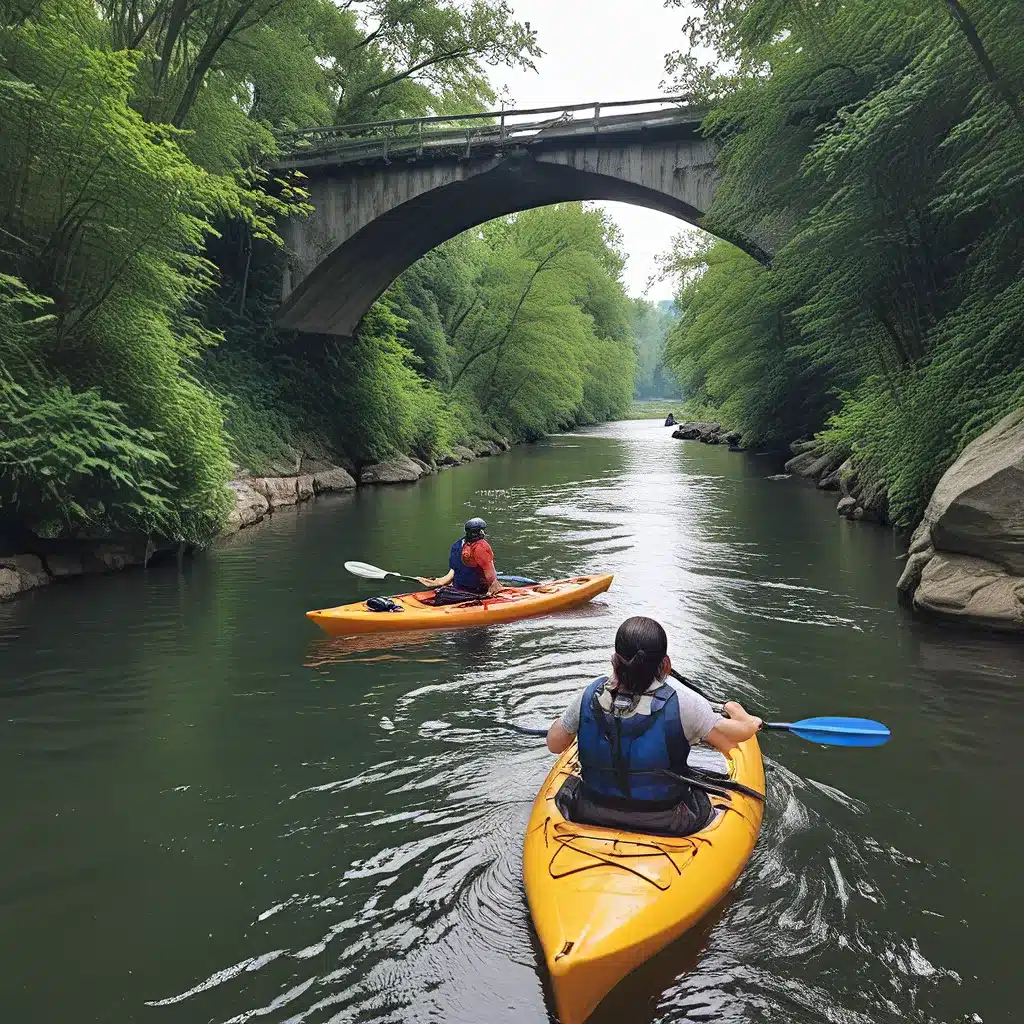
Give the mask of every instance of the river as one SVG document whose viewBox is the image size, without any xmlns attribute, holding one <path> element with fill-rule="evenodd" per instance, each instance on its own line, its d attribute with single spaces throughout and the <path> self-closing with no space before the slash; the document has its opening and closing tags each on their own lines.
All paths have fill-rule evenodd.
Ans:
<svg viewBox="0 0 1024 1024">
<path fill-rule="evenodd" d="M 0 887 L 0 1004 L 4 1021 L 194 1024 L 198 1022 L 542 1022 L 552 1019 L 519 874 L 524 822 L 552 757 L 536 739 L 486 727 L 494 718 L 546 725 L 578 687 L 602 671 L 619 621 L 646 612 L 666 624 L 676 665 L 711 688 L 785 720 L 819 714 L 867 715 L 888 723 L 894 738 L 879 750 L 822 749 L 778 733 L 763 737 L 770 791 L 761 839 L 740 883 L 706 923 L 623 983 L 592 1020 L 625 1024 L 689 1021 L 842 1024 L 1002 1022 L 1017 1018 L 1019 930 L 1024 908 L 1017 868 L 1021 845 L 1022 644 L 914 621 L 894 602 L 899 550 L 887 531 L 837 518 L 833 498 L 791 481 L 772 481 L 767 459 L 674 440 L 658 423 L 636 420 L 557 437 L 405 487 L 366 489 L 283 513 L 189 563 L 54 586 L 0 607 L 0 765 L 4 792 Z M 355 642 L 323 638 L 302 612 L 388 591 L 346 575 L 341 564 L 351 557 L 415 573 L 441 573 L 462 520 L 483 514 L 502 569 L 546 577 L 607 570 L 616 573 L 610 592 L 578 611 L 474 632 Z"/>
</svg>

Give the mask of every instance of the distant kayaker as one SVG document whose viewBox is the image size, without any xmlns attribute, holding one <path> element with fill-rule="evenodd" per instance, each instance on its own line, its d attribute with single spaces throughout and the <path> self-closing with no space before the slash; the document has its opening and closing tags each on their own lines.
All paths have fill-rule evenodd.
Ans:
<svg viewBox="0 0 1024 1024">
<path fill-rule="evenodd" d="M 427 588 L 437 588 L 434 599 L 436 604 L 456 604 L 486 596 L 494 596 L 504 588 L 497 578 L 493 551 L 485 536 L 486 524 L 482 518 L 473 517 L 464 524 L 465 535 L 451 546 L 449 561 L 449 572 L 443 577 L 435 579 L 422 577 L 415 577 Z"/>
<path fill-rule="evenodd" d="M 577 738 L 583 782 L 571 817 L 578 822 L 609 827 L 686 834 L 699 830 L 705 824 L 711 809 L 706 794 L 660 773 L 665 770 L 684 776 L 691 745 L 704 741 L 725 754 L 757 732 L 762 720 L 748 714 L 738 702 L 724 704 L 725 717 L 717 713 L 706 699 L 669 677 L 671 666 L 665 629 L 653 619 L 636 615 L 621 624 L 616 634 L 611 676 L 597 678 L 573 700 L 547 733 L 548 750 L 559 755 Z"/>
</svg>

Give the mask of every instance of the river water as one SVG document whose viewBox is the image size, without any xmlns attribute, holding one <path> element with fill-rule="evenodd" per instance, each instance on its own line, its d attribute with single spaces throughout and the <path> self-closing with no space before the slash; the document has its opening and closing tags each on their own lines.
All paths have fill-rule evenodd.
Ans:
<svg viewBox="0 0 1024 1024">
<path fill-rule="evenodd" d="M 189 564 L 55 586 L 0 608 L 0 766 L 4 791 L 0 883 L 0 1017 L 7 1022 L 189 1024 L 200 1022 L 542 1022 L 552 1019 L 519 875 L 524 823 L 551 758 L 537 739 L 487 727 L 494 718 L 546 725 L 575 689 L 602 671 L 619 621 L 646 612 L 666 624 L 676 665 L 714 690 L 786 720 L 817 714 L 867 715 L 887 722 L 894 739 L 880 750 L 823 749 L 777 733 L 762 739 L 770 778 L 765 829 L 739 885 L 702 926 L 625 981 L 592 1020 L 628 1024 L 689 1021 L 842 1024 L 1001 1022 L 1019 1019 L 1021 793 L 1021 643 L 914 622 L 894 603 L 899 551 L 886 531 L 838 519 L 833 496 L 767 477 L 775 468 L 766 459 L 678 441 L 654 422 L 623 422 L 551 439 L 405 487 L 368 489 L 281 514 Z M 577 612 L 472 632 L 353 642 L 323 638 L 302 612 L 387 591 L 345 575 L 341 564 L 351 557 L 411 572 L 440 573 L 463 519 L 484 515 L 502 569 L 545 577 L 613 570 L 611 591 Z"/>
</svg>

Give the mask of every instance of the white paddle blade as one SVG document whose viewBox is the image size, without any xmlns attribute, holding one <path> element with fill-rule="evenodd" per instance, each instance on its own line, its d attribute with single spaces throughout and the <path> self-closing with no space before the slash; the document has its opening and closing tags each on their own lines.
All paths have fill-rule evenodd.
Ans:
<svg viewBox="0 0 1024 1024">
<path fill-rule="evenodd" d="M 366 579 L 381 580 L 390 575 L 397 575 L 370 564 L 357 561 L 348 561 L 344 563 L 345 569 L 351 573 Z"/>
</svg>

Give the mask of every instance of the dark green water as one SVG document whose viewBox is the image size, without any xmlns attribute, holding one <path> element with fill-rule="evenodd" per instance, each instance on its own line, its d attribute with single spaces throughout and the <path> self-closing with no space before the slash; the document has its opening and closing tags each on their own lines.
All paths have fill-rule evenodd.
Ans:
<svg viewBox="0 0 1024 1024">
<path fill-rule="evenodd" d="M 831 498 L 789 482 L 768 481 L 765 461 L 671 439 L 655 422 L 633 422 L 552 440 L 402 488 L 369 490 L 280 515 L 191 564 L 56 586 L 0 608 L 0 771 L 4 792 L 0 880 L 0 1019 L 10 1022 L 188 1024 L 207 1022 L 544 1022 L 550 1017 L 521 887 L 521 843 L 530 803 L 552 759 L 535 739 L 478 727 L 494 716 L 545 725 L 575 689 L 601 671 L 619 620 L 638 611 L 657 616 L 669 630 L 675 663 L 713 688 L 785 719 L 829 713 L 877 716 L 893 729 L 892 743 L 875 751 L 820 749 L 777 734 L 762 741 L 771 768 L 765 829 L 747 873 L 709 922 L 625 982 L 595 1019 L 630 1024 L 689 1021 L 842 1024 L 1001 1022 L 1018 1019 L 1021 819 L 1022 645 L 913 622 L 893 602 L 899 554 L 886 532 L 837 519 Z M 379 592 L 343 573 L 350 557 L 409 571 L 440 574 L 460 523 L 473 512 L 487 517 L 501 569 L 548 576 L 612 569 L 617 577 L 608 595 L 578 612 L 476 632 L 357 644 L 323 638 L 302 612 Z"/>
</svg>

